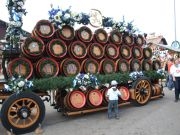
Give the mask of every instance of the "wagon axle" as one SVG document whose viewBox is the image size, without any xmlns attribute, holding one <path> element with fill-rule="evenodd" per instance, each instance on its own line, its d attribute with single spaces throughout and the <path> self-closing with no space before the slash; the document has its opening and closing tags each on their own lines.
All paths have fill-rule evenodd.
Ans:
<svg viewBox="0 0 180 135">
<path fill-rule="evenodd" d="M 23 106 L 23 107 L 19 109 L 17 113 L 18 117 L 22 119 L 26 119 L 30 116 L 31 112 L 30 109 L 25 106 Z"/>
</svg>

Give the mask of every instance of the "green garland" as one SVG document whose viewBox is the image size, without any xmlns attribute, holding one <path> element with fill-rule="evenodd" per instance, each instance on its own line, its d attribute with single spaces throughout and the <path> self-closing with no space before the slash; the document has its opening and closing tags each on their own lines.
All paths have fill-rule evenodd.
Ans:
<svg viewBox="0 0 180 135">
<path fill-rule="evenodd" d="M 63 90 L 67 88 L 72 88 L 73 86 L 73 81 L 75 77 L 76 76 L 63 77 L 65 76 L 61 76 L 57 77 L 48 78 L 38 79 L 33 79 L 34 89 L 38 90 L 45 91 L 56 89 Z M 130 79 L 129 74 L 130 73 L 113 73 L 111 74 L 104 74 L 106 75 L 99 74 L 95 74 L 100 85 L 101 84 L 109 83 L 113 80 L 115 80 L 120 84 L 127 84 Z M 144 74 L 144 76 L 148 77 L 152 82 L 156 80 L 163 79 L 164 79 L 164 76 L 160 74 L 159 74 L 155 71 L 145 71 Z"/>
</svg>

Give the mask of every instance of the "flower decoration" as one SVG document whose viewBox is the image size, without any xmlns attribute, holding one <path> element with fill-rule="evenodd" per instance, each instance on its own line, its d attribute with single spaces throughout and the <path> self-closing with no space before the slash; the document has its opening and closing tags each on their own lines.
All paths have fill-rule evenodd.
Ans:
<svg viewBox="0 0 180 135">
<path fill-rule="evenodd" d="M 142 71 L 136 72 L 138 71 L 133 71 L 135 72 L 131 72 L 129 75 L 130 79 L 134 81 L 141 77 L 145 76 L 144 75 Z"/>
<path fill-rule="evenodd" d="M 8 84 L 4 84 L 4 90 L 8 92 L 14 92 L 19 93 L 26 90 L 30 90 L 33 86 L 33 82 L 31 81 L 26 80 L 28 79 L 24 79 L 20 76 L 17 77 L 17 78 L 13 76 L 8 82 Z"/>
<path fill-rule="evenodd" d="M 104 17 L 102 21 L 104 27 L 113 27 L 114 23 L 113 18 L 109 17 Z"/>
<path fill-rule="evenodd" d="M 159 69 L 156 71 L 159 76 L 159 79 L 161 79 L 165 78 L 166 74 L 166 73 L 163 69 Z"/>
<path fill-rule="evenodd" d="M 73 26 L 76 24 L 74 23 L 86 25 L 90 24 L 90 14 L 82 13 L 84 12 L 78 13 L 74 13 L 70 10 L 71 8 L 70 6 L 67 10 L 63 10 L 58 7 L 59 8 L 53 8 L 53 6 L 49 12 L 48 10 L 49 14 L 49 20 L 59 28 L 62 28 L 63 25 L 68 25 Z M 137 29 L 135 29 L 132 23 L 134 22 L 132 20 L 131 22 L 126 24 L 126 23 L 123 16 L 123 21 L 117 22 L 111 17 L 103 17 L 102 23 L 103 27 L 105 27 L 119 30 L 121 32 L 130 32 L 131 34 L 136 32 Z"/>
<path fill-rule="evenodd" d="M 10 22 L 6 32 L 6 39 L 12 47 L 12 44 L 15 49 L 15 47 L 17 48 L 19 47 L 18 43 L 20 39 L 20 35 L 23 35 L 24 34 L 21 28 L 23 24 L 22 20 L 22 16 L 27 14 L 26 10 L 23 8 L 25 1 L 26 0 L 7 0 L 7 5 L 6 5 L 8 9 L 10 17 L 9 20 Z M 7 48 L 9 47 L 8 45 Z"/>
<path fill-rule="evenodd" d="M 70 9 L 72 7 L 67 8 L 69 9 L 63 10 L 58 7 L 57 9 L 53 8 L 49 11 L 49 20 L 56 26 L 61 29 L 63 27 L 61 26 L 67 25 L 74 26 L 75 22 L 75 21 L 74 17 L 75 18 L 72 13 Z"/>
<path fill-rule="evenodd" d="M 88 14 L 84 13 L 79 13 L 81 14 L 77 14 L 75 17 L 75 19 L 78 24 L 88 25 L 90 22 L 90 18 L 89 20 L 90 16 Z"/>
<path fill-rule="evenodd" d="M 93 87 L 94 88 L 98 86 L 99 84 L 98 80 L 97 80 L 96 76 L 95 76 L 92 74 L 86 73 L 88 74 L 79 73 L 75 78 L 73 81 L 73 87 L 75 88 L 79 88 L 84 91 L 87 91 L 85 90 L 89 87 Z"/>
</svg>

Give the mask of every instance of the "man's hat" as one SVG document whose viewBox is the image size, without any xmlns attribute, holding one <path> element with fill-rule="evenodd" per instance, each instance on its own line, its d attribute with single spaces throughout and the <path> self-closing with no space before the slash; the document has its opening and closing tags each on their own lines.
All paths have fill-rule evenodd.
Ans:
<svg viewBox="0 0 180 135">
<path fill-rule="evenodd" d="M 117 85 L 119 83 L 115 80 L 112 80 L 111 83 L 112 86 Z"/>
</svg>

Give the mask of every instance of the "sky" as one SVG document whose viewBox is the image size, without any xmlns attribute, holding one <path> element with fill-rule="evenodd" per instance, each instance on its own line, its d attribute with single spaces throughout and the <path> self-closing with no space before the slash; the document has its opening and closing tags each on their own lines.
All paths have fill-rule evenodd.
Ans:
<svg viewBox="0 0 180 135">
<path fill-rule="evenodd" d="M 162 35 L 167 41 L 170 46 L 175 39 L 175 21 L 176 23 L 176 40 L 180 42 L 180 8 L 178 8 L 180 5 L 180 0 L 175 0 L 176 6 L 175 5 L 176 13 L 176 22 L 174 15 L 174 0 L 108 0 L 53 0 L 26 0 L 24 7 L 28 13 L 26 16 L 23 16 L 23 29 L 29 32 L 31 32 L 38 21 L 42 19 L 48 19 L 48 12 L 51 8 L 50 6 L 52 3 L 54 8 L 59 7 L 63 9 L 67 9 L 70 5 L 73 12 L 82 12 L 89 13 L 90 9 L 96 9 L 100 10 L 103 16 L 108 17 L 113 17 L 114 20 L 118 21 L 122 21 L 123 16 L 125 17 L 125 21 L 128 22 L 133 21 L 133 25 L 139 29 L 143 33 L 156 33 L 156 35 Z M 8 18 L 9 16 L 8 11 L 6 5 L 6 0 L 0 0 L 0 19 L 8 22 Z"/>
</svg>

